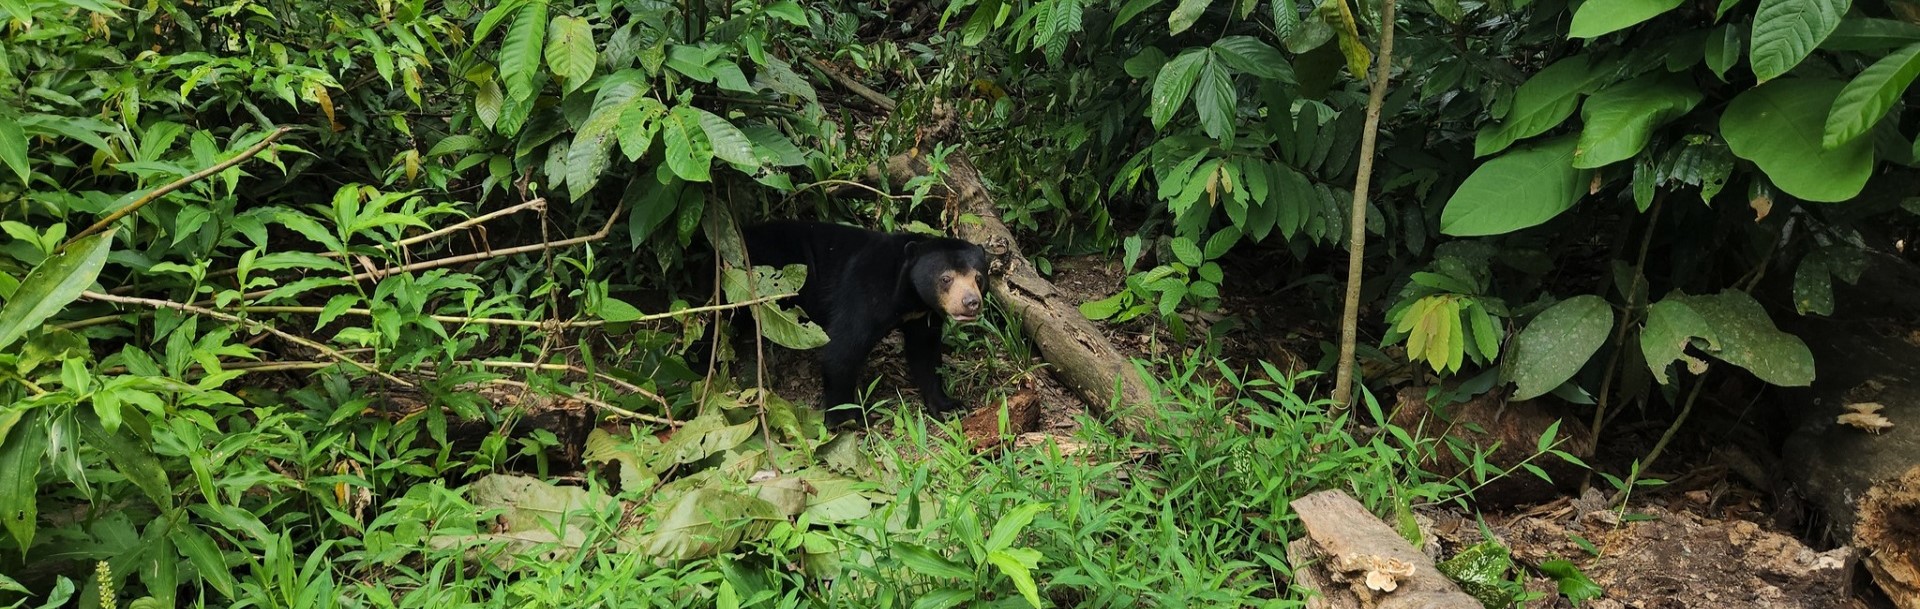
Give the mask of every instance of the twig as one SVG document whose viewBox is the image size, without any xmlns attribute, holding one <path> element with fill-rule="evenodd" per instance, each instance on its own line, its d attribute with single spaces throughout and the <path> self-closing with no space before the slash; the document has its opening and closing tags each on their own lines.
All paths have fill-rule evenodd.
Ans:
<svg viewBox="0 0 1920 609">
<path fill-rule="evenodd" d="M 896 110 L 897 102 L 887 96 L 869 88 L 839 71 L 826 62 L 817 58 L 808 57 L 808 62 L 844 88 L 881 108 L 888 113 Z"/>
<path fill-rule="evenodd" d="M 1706 382 L 1710 369 L 1696 376 L 1694 385 L 1684 402 L 1680 413 L 1664 432 L 1637 469 L 1628 479 L 1617 495 L 1614 501 L 1615 505 L 1623 505 L 1629 496 L 1629 492 L 1639 478 L 1639 473 L 1648 471 L 1670 442 L 1687 419 Z"/>
<path fill-rule="evenodd" d="M 342 278 L 345 282 L 355 282 L 386 277 L 390 275 L 451 266 L 488 259 L 561 248 L 601 240 L 608 236 L 623 207 L 617 207 L 614 213 L 600 230 L 592 234 L 563 240 L 540 243 L 426 261 L 394 267 L 370 270 Z M 241 299 L 252 300 L 272 294 L 273 288 L 244 293 Z M 208 299 L 193 303 L 197 305 L 211 304 L 213 300 Z"/>
<path fill-rule="evenodd" d="M 229 159 L 160 187 L 142 196 L 130 204 L 115 211 L 74 236 L 61 245 L 61 250 L 82 238 L 95 234 L 153 201 L 195 182 L 219 173 L 243 162 L 260 153 L 282 136 L 293 129 L 289 126 L 283 126 L 268 135 L 261 141 Z"/>
<path fill-rule="evenodd" d="M 561 390 L 557 390 L 563 397 L 576 400 L 606 411 L 625 417 L 641 420 L 661 425 L 677 427 L 678 423 L 663 418 L 630 411 L 591 397 Z M 509 379 L 493 379 L 485 382 L 489 384 L 505 385 L 519 388 L 526 392 L 534 391 L 526 382 Z"/>
<path fill-rule="evenodd" d="M 1624 317 L 1617 326 L 1612 342 L 1614 350 L 1604 374 L 1590 430 L 1590 446 L 1597 446 L 1606 421 L 1605 416 L 1610 406 L 1611 389 L 1620 365 L 1624 358 L 1625 336 L 1629 327 L 1633 325 L 1633 300 L 1640 287 L 1652 238 L 1662 211 L 1664 196 L 1658 196 L 1653 200 L 1648 222 L 1637 256 L 1634 274 L 1626 293 L 1627 304 Z M 1591 484 L 1592 470 L 1587 470 L 1580 485 L 1583 492 Z"/>
<path fill-rule="evenodd" d="M 268 332 L 294 343 L 316 350 L 330 359 L 351 365 L 368 373 L 377 375 L 401 386 L 412 388 L 413 384 L 353 359 L 326 345 L 283 331 L 264 323 L 239 317 L 193 305 L 155 299 L 121 296 L 89 291 L 81 293 L 83 297 L 93 300 L 176 310 L 243 325 L 258 330 Z"/>
<path fill-rule="evenodd" d="M 433 320 L 445 323 L 501 326 L 546 329 L 571 329 L 600 327 L 612 323 L 606 320 L 544 321 L 498 318 L 427 315 Z M 663 313 L 651 314 L 617 323 L 637 323 L 750 306 L 792 297 L 797 293 L 788 293 L 758 298 L 737 303 L 698 307 Z M 302 306 L 258 305 L 235 307 L 230 310 L 247 313 L 318 314 L 326 312 L 325 307 Z M 123 315 L 108 315 L 79 320 L 54 326 L 60 329 L 69 331 L 109 323 L 120 319 Z M 360 308 L 350 308 L 338 312 L 344 315 L 371 316 L 371 310 Z"/>
<path fill-rule="evenodd" d="M 1357 325 L 1366 239 L 1366 206 L 1374 160 L 1379 121 L 1390 76 L 1395 15 L 1395 0 L 1382 0 L 1380 51 L 1373 85 L 1370 92 L 1350 214 L 1350 237 L 1346 293 L 1341 322 L 1341 352 L 1336 371 L 1336 384 L 1333 396 L 1335 408 L 1344 409 L 1350 401 L 1358 329 Z"/>
</svg>

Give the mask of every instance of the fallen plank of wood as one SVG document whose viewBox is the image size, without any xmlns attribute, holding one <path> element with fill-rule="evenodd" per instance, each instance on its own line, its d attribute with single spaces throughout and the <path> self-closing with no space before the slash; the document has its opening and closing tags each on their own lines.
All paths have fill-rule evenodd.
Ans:
<svg viewBox="0 0 1920 609">
<path fill-rule="evenodd" d="M 1308 535 L 1289 544 L 1289 559 L 1295 571 L 1295 583 L 1317 593 L 1307 604 L 1312 609 L 1481 609 L 1482 605 L 1438 571 L 1431 561 L 1342 491 L 1327 490 L 1296 499 L 1290 504 L 1299 515 Z"/>
</svg>

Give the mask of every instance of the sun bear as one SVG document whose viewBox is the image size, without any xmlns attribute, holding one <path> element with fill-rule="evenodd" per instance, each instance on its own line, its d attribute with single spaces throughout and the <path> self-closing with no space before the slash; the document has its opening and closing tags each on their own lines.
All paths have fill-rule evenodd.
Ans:
<svg viewBox="0 0 1920 609">
<path fill-rule="evenodd" d="M 902 330 L 910 372 L 929 413 L 939 415 L 960 407 L 961 403 L 947 394 L 939 368 L 943 355 L 942 332 L 945 320 L 972 321 L 980 317 L 988 280 L 988 261 L 983 249 L 964 240 L 907 233 L 890 234 L 846 225 L 800 221 L 775 221 L 747 228 L 743 234 L 750 262 L 756 266 L 807 265 L 807 280 L 794 300 L 811 320 L 821 325 L 830 339 L 819 356 L 824 387 L 820 407 L 828 413 L 827 423 L 832 427 L 851 419 L 859 411 L 836 406 L 856 403 L 856 390 L 873 347 L 896 328 Z"/>
</svg>

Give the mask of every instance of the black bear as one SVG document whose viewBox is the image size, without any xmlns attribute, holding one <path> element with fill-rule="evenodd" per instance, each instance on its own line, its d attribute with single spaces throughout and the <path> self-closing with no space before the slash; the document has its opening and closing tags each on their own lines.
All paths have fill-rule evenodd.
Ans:
<svg viewBox="0 0 1920 609">
<path fill-rule="evenodd" d="M 983 248 L 963 240 L 907 233 L 891 234 L 846 225 L 800 221 L 775 221 L 747 228 L 743 234 L 751 264 L 758 266 L 807 265 L 807 279 L 796 298 L 798 306 L 827 332 L 829 339 L 820 356 L 823 390 L 821 408 L 828 409 L 829 426 L 849 420 L 855 410 L 834 407 L 856 402 L 856 387 L 872 348 L 897 327 L 904 332 L 904 347 L 913 379 L 930 414 L 941 414 L 962 405 L 947 394 L 938 367 L 942 360 L 944 320 L 972 321 L 980 315 L 988 279 L 988 262 Z"/>
</svg>

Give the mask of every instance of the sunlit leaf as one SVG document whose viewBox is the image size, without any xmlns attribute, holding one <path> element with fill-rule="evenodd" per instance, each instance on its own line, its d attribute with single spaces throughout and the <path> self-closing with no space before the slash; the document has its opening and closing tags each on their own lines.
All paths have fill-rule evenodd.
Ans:
<svg viewBox="0 0 1920 609">
<path fill-rule="evenodd" d="M 1568 209 L 1587 192 L 1590 171 L 1573 168 L 1572 163 L 1576 140 L 1568 135 L 1535 147 L 1515 150 L 1483 163 L 1459 187 L 1443 208 L 1440 224 L 1441 233 L 1454 236 L 1478 236 L 1504 234 L 1544 223 Z"/>
<path fill-rule="evenodd" d="M 1853 141 L 1877 124 L 1901 97 L 1920 73 L 1920 42 L 1901 49 L 1880 59 L 1859 74 L 1842 89 L 1828 114 L 1822 139 L 1823 149 L 1832 150 Z"/>
<path fill-rule="evenodd" d="M 1830 150 L 1822 146 L 1825 119 L 1842 87 L 1840 82 L 1788 78 L 1764 84 L 1739 94 L 1727 107 L 1720 119 L 1721 132 L 1735 156 L 1754 162 L 1782 191 L 1808 201 L 1837 202 L 1851 199 L 1863 189 L 1874 168 L 1874 151 L 1871 141 L 1860 137 Z"/>
<path fill-rule="evenodd" d="M 41 324 L 78 298 L 93 283 L 104 266 L 117 229 L 110 229 L 76 241 L 63 250 L 44 260 L 30 272 L 0 309 L 0 348 L 5 348 L 28 332 L 39 328 Z"/>
</svg>

